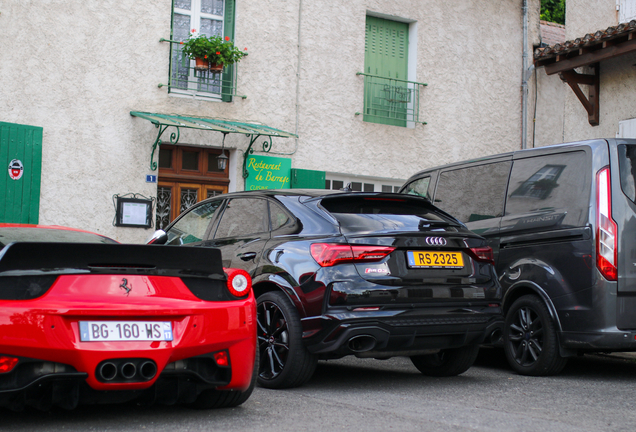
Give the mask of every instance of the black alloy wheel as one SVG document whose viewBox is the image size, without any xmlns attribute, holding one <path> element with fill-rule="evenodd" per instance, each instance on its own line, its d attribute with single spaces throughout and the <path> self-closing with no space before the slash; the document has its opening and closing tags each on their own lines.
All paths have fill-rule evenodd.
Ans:
<svg viewBox="0 0 636 432">
<path fill-rule="evenodd" d="M 544 302 L 535 295 L 526 295 L 516 300 L 506 315 L 504 331 L 504 349 L 510 366 L 517 372 L 524 375 L 541 376 L 557 374 L 562 370 L 568 360 L 560 356 L 555 325 Z"/>
<path fill-rule="evenodd" d="M 257 303 L 257 340 L 260 357 L 260 368 L 258 376 L 258 384 L 267 388 L 287 388 L 300 386 L 311 378 L 317 364 L 317 358 L 308 352 L 302 342 L 302 330 L 298 313 L 294 306 L 283 292 L 272 291 L 259 296 Z"/>
</svg>

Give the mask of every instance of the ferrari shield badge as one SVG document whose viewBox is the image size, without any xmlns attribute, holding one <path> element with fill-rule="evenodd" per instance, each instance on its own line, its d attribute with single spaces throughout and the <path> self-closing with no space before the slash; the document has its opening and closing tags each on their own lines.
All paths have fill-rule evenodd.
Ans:
<svg viewBox="0 0 636 432">
<path fill-rule="evenodd" d="M 10 163 L 8 169 L 9 175 L 12 180 L 19 180 L 22 176 L 24 171 L 24 167 L 21 161 L 17 159 L 13 159 Z"/>
</svg>

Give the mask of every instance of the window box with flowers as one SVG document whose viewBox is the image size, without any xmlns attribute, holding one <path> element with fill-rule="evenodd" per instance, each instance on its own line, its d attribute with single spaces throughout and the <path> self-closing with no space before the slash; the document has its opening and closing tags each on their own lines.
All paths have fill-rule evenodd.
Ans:
<svg viewBox="0 0 636 432">
<path fill-rule="evenodd" d="M 218 73 L 222 72 L 223 67 L 239 62 L 246 54 L 247 47 L 242 51 L 231 42 L 229 37 L 198 35 L 198 37 L 193 29 L 189 39 L 181 43 L 183 46 L 183 51 L 190 59 L 195 60 L 195 70 L 208 70 L 211 72 Z"/>
</svg>

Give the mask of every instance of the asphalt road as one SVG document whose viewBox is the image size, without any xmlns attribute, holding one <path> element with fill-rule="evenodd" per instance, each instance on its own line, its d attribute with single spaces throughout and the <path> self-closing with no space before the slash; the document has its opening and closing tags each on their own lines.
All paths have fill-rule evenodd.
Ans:
<svg viewBox="0 0 636 432">
<path fill-rule="evenodd" d="M 555 377 L 527 377 L 516 375 L 508 368 L 499 351 L 483 348 L 476 365 L 460 376 L 449 378 L 432 378 L 421 375 L 406 358 L 396 358 L 384 361 L 347 358 L 336 361 L 320 362 L 316 373 L 308 384 L 298 389 L 276 391 L 257 388 L 250 399 L 241 407 L 220 410 L 198 411 L 182 407 L 118 405 L 81 407 L 73 411 L 54 410 L 50 412 L 28 411 L 17 413 L 0 409 L 0 431 L 311 431 L 624 431 L 634 431 L 636 427 L 636 355 L 615 356 L 593 355 L 571 359 L 562 374 Z"/>
</svg>

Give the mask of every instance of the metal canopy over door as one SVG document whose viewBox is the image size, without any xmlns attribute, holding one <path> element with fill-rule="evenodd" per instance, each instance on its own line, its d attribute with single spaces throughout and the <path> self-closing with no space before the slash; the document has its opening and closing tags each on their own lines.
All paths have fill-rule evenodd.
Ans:
<svg viewBox="0 0 636 432">
<path fill-rule="evenodd" d="M 395 81 L 387 82 L 386 77 L 406 81 L 408 70 L 408 24 L 367 16 L 366 21 L 365 46 L 365 73 L 379 77 L 366 82 L 370 85 L 365 85 L 365 106 L 364 121 L 400 126 L 406 126 L 407 109 L 409 102 L 409 92 L 406 83 Z"/>
<path fill-rule="evenodd" d="M 37 224 L 39 220 L 40 187 L 42 159 L 42 141 L 43 129 L 40 127 L 0 122 L 0 166 L 3 170 L 0 174 L 0 222 L 11 223 L 26 223 Z"/>
</svg>

